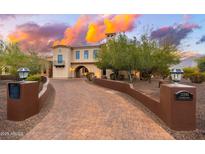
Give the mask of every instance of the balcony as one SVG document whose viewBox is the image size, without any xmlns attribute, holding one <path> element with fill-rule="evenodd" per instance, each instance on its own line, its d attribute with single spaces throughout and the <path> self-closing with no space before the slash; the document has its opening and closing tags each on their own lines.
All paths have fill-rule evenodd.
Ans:
<svg viewBox="0 0 205 154">
<path fill-rule="evenodd" d="M 55 60 L 53 64 L 55 65 L 53 66 L 60 67 L 64 67 L 65 65 L 65 61 L 60 61 L 62 62 L 56 61 Z"/>
</svg>

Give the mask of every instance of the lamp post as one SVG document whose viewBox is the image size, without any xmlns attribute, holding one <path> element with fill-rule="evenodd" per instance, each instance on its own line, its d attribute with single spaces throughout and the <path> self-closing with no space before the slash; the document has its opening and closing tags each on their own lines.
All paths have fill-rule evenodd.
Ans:
<svg viewBox="0 0 205 154">
<path fill-rule="evenodd" d="M 28 68 L 19 68 L 17 71 L 19 75 L 20 79 L 25 80 L 27 78 L 30 71 Z"/>
<path fill-rule="evenodd" d="M 181 81 L 182 75 L 184 73 L 182 69 L 171 69 L 170 74 L 171 74 L 171 78 L 174 83 L 177 83 Z"/>
</svg>

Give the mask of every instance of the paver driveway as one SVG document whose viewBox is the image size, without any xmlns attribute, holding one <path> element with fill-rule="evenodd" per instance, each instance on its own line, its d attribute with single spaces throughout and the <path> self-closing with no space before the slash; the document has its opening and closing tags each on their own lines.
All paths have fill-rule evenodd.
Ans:
<svg viewBox="0 0 205 154">
<path fill-rule="evenodd" d="M 73 79 L 69 80 L 50 80 L 56 91 L 55 103 L 49 114 L 33 129 L 22 139 L 173 139 L 170 135 L 150 118 L 148 114 L 139 109 L 134 103 L 139 103 L 128 96 L 119 92 L 107 89 L 94 85 L 88 83 L 80 79 Z"/>
</svg>

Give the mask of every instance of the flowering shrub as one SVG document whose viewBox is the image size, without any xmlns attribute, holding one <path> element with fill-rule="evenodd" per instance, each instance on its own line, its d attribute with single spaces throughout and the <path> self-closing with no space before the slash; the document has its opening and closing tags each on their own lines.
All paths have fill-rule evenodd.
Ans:
<svg viewBox="0 0 205 154">
<path fill-rule="evenodd" d="M 40 82 L 42 78 L 41 79 L 41 75 L 37 74 L 33 75 L 31 75 L 25 80 L 30 81 L 39 81 Z"/>
</svg>

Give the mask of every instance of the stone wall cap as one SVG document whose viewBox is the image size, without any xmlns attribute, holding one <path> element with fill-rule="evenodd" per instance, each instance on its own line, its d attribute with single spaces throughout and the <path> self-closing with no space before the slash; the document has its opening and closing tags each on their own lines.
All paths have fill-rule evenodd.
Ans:
<svg viewBox="0 0 205 154">
<path fill-rule="evenodd" d="M 26 84 L 34 83 L 38 83 L 38 81 L 11 81 L 7 83 L 13 83 Z"/>
<path fill-rule="evenodd" d="M 183 84 L 174 83 L 170 84 L 162 84 L 162 86 L 172 87 L 176 87 L 183 88 L 181 87 L 188 88 L 195 88 L 195 86 L 187 85 Z"/>
<path fill-rule="evenodd" d="M 25 84 L 38 83 L 38 81 L 21 81 L 18 83 L 23 84 Z"/>
</svg>

